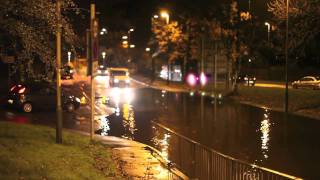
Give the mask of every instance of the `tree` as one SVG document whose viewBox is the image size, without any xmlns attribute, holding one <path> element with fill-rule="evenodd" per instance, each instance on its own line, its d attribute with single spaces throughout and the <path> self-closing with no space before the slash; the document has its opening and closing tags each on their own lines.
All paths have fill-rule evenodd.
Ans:
<svg viewBox="0 0 320 180">
<path fill-rule="evenodd" d="M 50 0 L 0 0 L 0 7 L 1 9 L 0 14 L 0 36 L 5 37 L 5 42 L 0 42 L 7 50 L 10 49 L 13 53 L 16 59 L 14 66 L 14 70 L 20 73 L 22 80 L 25 78 L 30 79 L 34 79 L 40 73 L 52 80 L 55 64 L 55 44 L 54 37 L 56 29 L 56 4 Z M 70 21 L 65 15 L 62 19 L 63 29 L 63 39 L 66 45 L 73 45 L 76 40 L 76 36 L 69 22 Z M 62 0 L 62 9 L 75 6 L 72 0 Z M 37 72 L 35 71 L 40 68 L 35 69 L 34 66 L 38 63 L 45 67 L 45 72 Z"/>
<path fill-rule="evenodd" d="M 319 36 L 320 28 L 320 18 L 319 20 L 320 13 L 319 9 L 320 9 L 320 0 L 307 0 L 309 1 L 301 0 L 290 0 L 289 9 L 289 50 L 292 54 L 294 51 L 296 55 L 305 56 L 306 47 Z M 286 4 L 287 0 L 272 0 L 268 5 L 268 10 L 273 14 L 277 21 L 280 28 L 283 32 L 286 19 Z"/>
<path fill-rule="evenodd" d="M 159 53 L 163 53 L 167 55 L 168 61 L 171 63 L 178 58 L 182 56 L 183 56 L 184 44 L 185 38 L 181 28 L 178 23 L 177 21 L 172 21 L 171 23 L 167 24 L 163 24 L 163 22 L 155 21 L 153 21 L 152 27 L 152 31 L 156 40 L 157 46 Z"/>
</svg>

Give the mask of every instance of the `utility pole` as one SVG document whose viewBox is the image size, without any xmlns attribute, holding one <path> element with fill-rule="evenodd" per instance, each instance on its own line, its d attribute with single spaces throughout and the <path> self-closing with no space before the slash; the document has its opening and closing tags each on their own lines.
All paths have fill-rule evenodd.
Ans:
<svg viewBox="0 0 320 180">
<path fill-rule="evenodd" d="M 94 61 L 96 60 L 95 57 L 95 39 L 94 41 L 96 31 L 94 31 L 95 21 L 95 4 L 93 3 L 91 3 L 90 8 L 90 30 L 91 50 L 91 56 L 90 54 L 91 62 L 90 60 L 91 64 L 91 112 L 90 131 L 90 139 L 93 140 L 94 138 L 94 122 L 95 104 L 95 97 L 94 72 Z"/>
<path fill-rule="evenodd" d="M 289 23 L 289 0 L 287 0 L 286 3 L 286 31 L 285 48 L 285 112 L 287 115 L 288 111 L 288 97 L 289 99 L 288 90 L 288 39 Z"/>
<path fill-rule="evenodd" d="M 57 0 L 56 14 L 57 18 L 57 23 L 56 42 L 56 77 L 57 101 L 56 111 L 57 113 L 56 132 L 56 143 L 61 144 L 62 144 L 62 120 L 63 122 L 62 116 L 61 97 L 61 26 L 62 28 L 61 19 L 61 1 L 59 0 Z"/>
</svg>

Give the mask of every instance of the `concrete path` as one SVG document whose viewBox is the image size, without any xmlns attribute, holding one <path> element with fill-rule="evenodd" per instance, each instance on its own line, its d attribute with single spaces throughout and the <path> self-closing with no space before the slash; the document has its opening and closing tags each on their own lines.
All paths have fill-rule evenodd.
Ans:
<svg viewBox="0 0 320 180">
<path fill-rule="evenodd" d="M 130 180 L 188 180 L 189 178 L 181 172 L 175 167 L 161 157 L 161 153 L 155 149 L 151 147 L 141 143 L 134 141 L 128 140 L 121 138 L 109 136 L 95 136 L 95 140 L 96 140 L 112 148 L 113 148 L 113 156 L 123 174 Z M 84 132 L 74 131 L 75 132 L 86 135 L 90 135 Z"/>
</svg>

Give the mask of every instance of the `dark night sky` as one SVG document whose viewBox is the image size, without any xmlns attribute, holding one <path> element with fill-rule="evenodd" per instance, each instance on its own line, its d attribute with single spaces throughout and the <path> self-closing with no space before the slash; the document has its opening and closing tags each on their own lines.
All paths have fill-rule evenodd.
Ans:
<svg viewBox="0 0 320 180">
<path fill-rule="evenodd" d="M 137 45 L 144 46 L 145 42 L 147 41 L 150 34 L 150 18 L 162 8 L 167 8 L 170 12 L 170 18 L 174 19 L 182 9 L 190 9 L 190 13 L 198 14 L 208 9 L 208 7 L 217 6 L 221 6 L 221 4 L 232 1 L 230 0 L 159 0 L 96 0 L 96 7 L 98 12 L 100 12 L 99 17 L 100 23 L 100 27 L 105 27 L 110 30 L 124 30 L 124 31 L 130 27 L 134 27 L 136 31 L 131 35 L 133 35 L 133 39 Z M 267 18 L 267 11 L 266 4 L 269 0 L 260 1 L 256 0 L 251 0 L 253 12 L 263 20 Z M 90 4 L 90 0 L 75 0 L 81 8 L 89 9 Z M 245 1 L 240 1 L 240 10 L 247 10 L 249 0 Z M 87 23 L 81 23 L 82 26 L 85 27 Z"/>
</svg>

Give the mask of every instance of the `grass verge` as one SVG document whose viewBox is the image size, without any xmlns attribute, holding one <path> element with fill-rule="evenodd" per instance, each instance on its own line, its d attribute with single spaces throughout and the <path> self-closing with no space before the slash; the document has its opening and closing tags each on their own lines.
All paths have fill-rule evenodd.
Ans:
<svg viewBox="0 0 320 180">
<path fill-rule="evenodd" d="M 251 102 L 273 108 L 283 109 L 284 105 L 284 97 L 285 89 L 279 88 L 257 87 L 239 86 L 239 96 L 235 98 L 238 99 Z M 303 109 L 309 109 L 316 108 L 320 106 L 320 91 L 316 90 L 302 89 L 289 89 L 289 111 L 294 112 Z"/>
<path fill-rule="evenodd" d="M 0 179 L 85 179 L 122 179 L 120 174 L 111 156 L 111 148 L 96 142 L 90 142 L 89 138 L 83 135 L 75 134 L 68 132 L 64 132 L 63 137 L 64 144 L 60 145 L 55 143 L 55 130 L 44 126 L 26 125 L 16 124 L 8 122 L 0 122 Z"/>
</svg>

